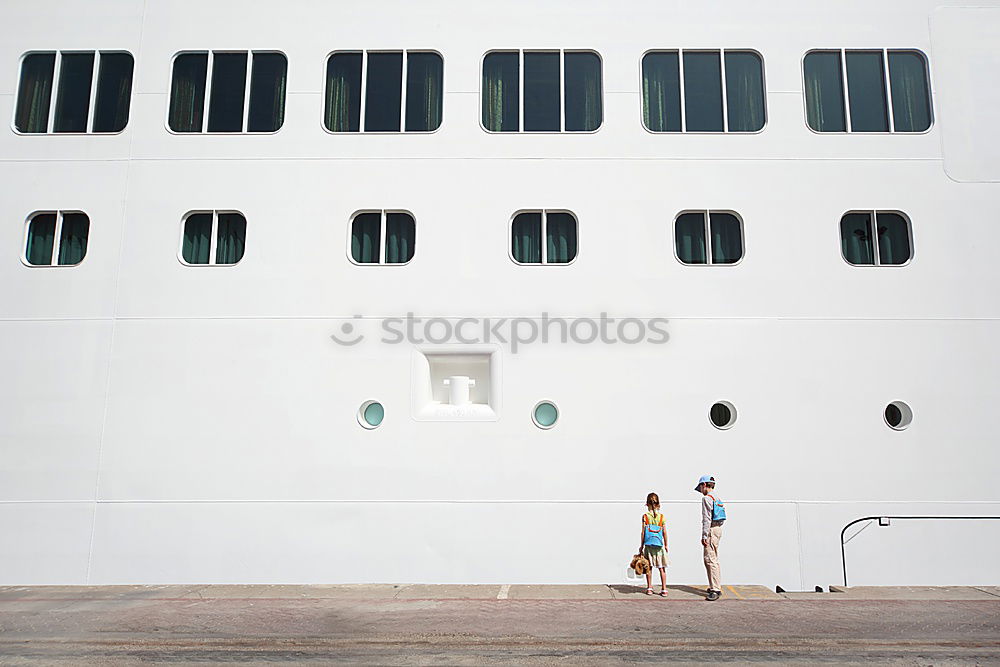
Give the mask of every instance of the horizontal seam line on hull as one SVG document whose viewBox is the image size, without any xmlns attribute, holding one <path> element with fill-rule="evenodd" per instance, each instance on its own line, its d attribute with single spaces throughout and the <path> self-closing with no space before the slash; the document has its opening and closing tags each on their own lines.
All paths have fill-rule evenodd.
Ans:
<svg viewBox="0 0 1000 667">
<path fill-rule="evenodd" d="M 26 322 L 127 321 L 220 320 L 307 320 L 314 321 L 347 319 L 354 320 L 366 320 L 405 319 L 398 313 L 389 315 L 232 315 L 206 316 L 132 316 L 76 317 L 0 318 L 0 322 Z M 799 317 L 777 316 L 665 316 L 661 314 L 615 315 L 609 319 L 642 318 L 658 318 L 674 321 L 702 320 L 767 321 L 855 322 L 860 321 L 885 322 L 940 322 L 973 321 L 996 322 L 1000 317 Z M 415 319 L 461 319 L 465 318 L 541 320 L 541 316 L 477 314 L 455 315 L 443 315 L 431 313 L 414 313 Z M 581 314 L 548 314 L 549 319 L 554 322 L 560 319 L 582 319 L 593 318 L 600 313 Z"/>
<path fill-rule="evenodd" d="M 441 160 L 464 161 L 620 161 L 704 162 L 716 164 L 723 162 L 916 162 L 944 163 L 943 157 L 735 157 L 621 156 L 492 156 L 307 156 L 295 157 L 279 156 L 184 157 L 79 159 L 45 159 L 19 158 L 0 160 L 0 164 L 48 163 L 153 162 L 219 162 L 242 161 L 292 162 L 303 161 L 345 161 L 349 162 L 368 161 Z M 537 136 L 521 133 L 515 136 Z M 677 135 L 702 137 L 707 135 Z M 982 182 L 968 182 L 974 184 Z"/>
<path fill-rule="evenodd" d="M 36 499 L 16 500 L 0 500 L 0 504 L 223 504 L 375 504 L 398 503 L 421 504 L 636 504 L 636 500 L 546 499 L 97 499 L 79 499 L 45 500 Z M 956 505 L 969 504 L 978 505 L 1000 504 L 1000 500 L 793 500 L 733 500 L 726 501 L 733 505 L 774 504 L 826 505 L 835 504 L 951 504 Z M 701 500 L 662 500 L 663 505 L 699 505 Z M 984 519 L 997 517 L 984 515 L 975 517 Z"/>
</svg>

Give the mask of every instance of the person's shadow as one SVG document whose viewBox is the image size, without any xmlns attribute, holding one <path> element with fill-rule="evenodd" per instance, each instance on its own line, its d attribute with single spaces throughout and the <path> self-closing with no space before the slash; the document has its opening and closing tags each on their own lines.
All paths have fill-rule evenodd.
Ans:
<svg viewBox="0 0 1000 667">
<path fill-rule="evenodd" d="M 619 584 L 608 586 L 616 592 L 624 594 L 641 594 L 645 592 L 645 586 L 638 586 Z M 674 585 L 668 584 L 666 589 L 681 591 L 702 597 L 707 597 L 707 593 L 705 589 L 700 589 L 692 586 L 684 585 Z"/>
</svg>

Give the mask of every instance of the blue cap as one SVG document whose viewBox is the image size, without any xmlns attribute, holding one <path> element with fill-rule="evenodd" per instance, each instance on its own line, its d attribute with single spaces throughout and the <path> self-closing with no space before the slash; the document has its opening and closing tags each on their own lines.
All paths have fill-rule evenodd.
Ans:
<svg viewBox="0 0 1000 667">
<path fill-rule="evenodd" d="M 699 486 L 704 483 L 709 482 L 715 482 L 714 477 L 710 475 L 704 475 L 700 477 L 699 481 L 694 490 L 697 491 Z"/>
</svg>

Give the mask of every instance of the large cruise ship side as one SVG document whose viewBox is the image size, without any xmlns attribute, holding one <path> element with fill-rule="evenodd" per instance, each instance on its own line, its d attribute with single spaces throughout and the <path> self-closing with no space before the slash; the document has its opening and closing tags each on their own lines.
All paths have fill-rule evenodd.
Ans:
<svg viewBox="0 0 1000 667">
<path fill-rule="evenodd" d="M 711 473 L 729 514 L 720 548 L 723 581 L 805 590 L 833 584 L 996 584 L 1000 577 L 1000 448 L 992 417 L 1000 404 L 1000 85 L 1000 1 L 888 0 L 881 2 L 516 0 L 499 4 L 447 1 L 5 0 L 0 13 L 0 176 L 0 584 L 323 583 L 626 583 L 647 492 L 658 492 L 666 518 L 673 582 L 703 582 L 698 477 Z"/>
</svg>

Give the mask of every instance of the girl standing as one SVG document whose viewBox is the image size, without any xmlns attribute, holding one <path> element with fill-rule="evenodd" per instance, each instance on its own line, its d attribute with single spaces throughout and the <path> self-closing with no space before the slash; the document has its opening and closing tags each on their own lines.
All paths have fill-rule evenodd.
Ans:
<svg viewBox="0 0 1000 667">
<path fill-rule="evenodd" d="M 667 564 L 667 540 L 664 516 L 659 510 L 660 502 L 656 493 L 648 493 L 646 501 L 647 511 L 643 516 L 642 522 L 641 545 L 640 549 L 650 563 L 651 568 L 655 567 L 659 569 L 661 584 L 660 596 L 666 597 L 665 569 Z M 647 586 L 646 595 L 653 595 L 652 582 L 652 574 L 651 569 L 646 575 Z"/>
</svg>

